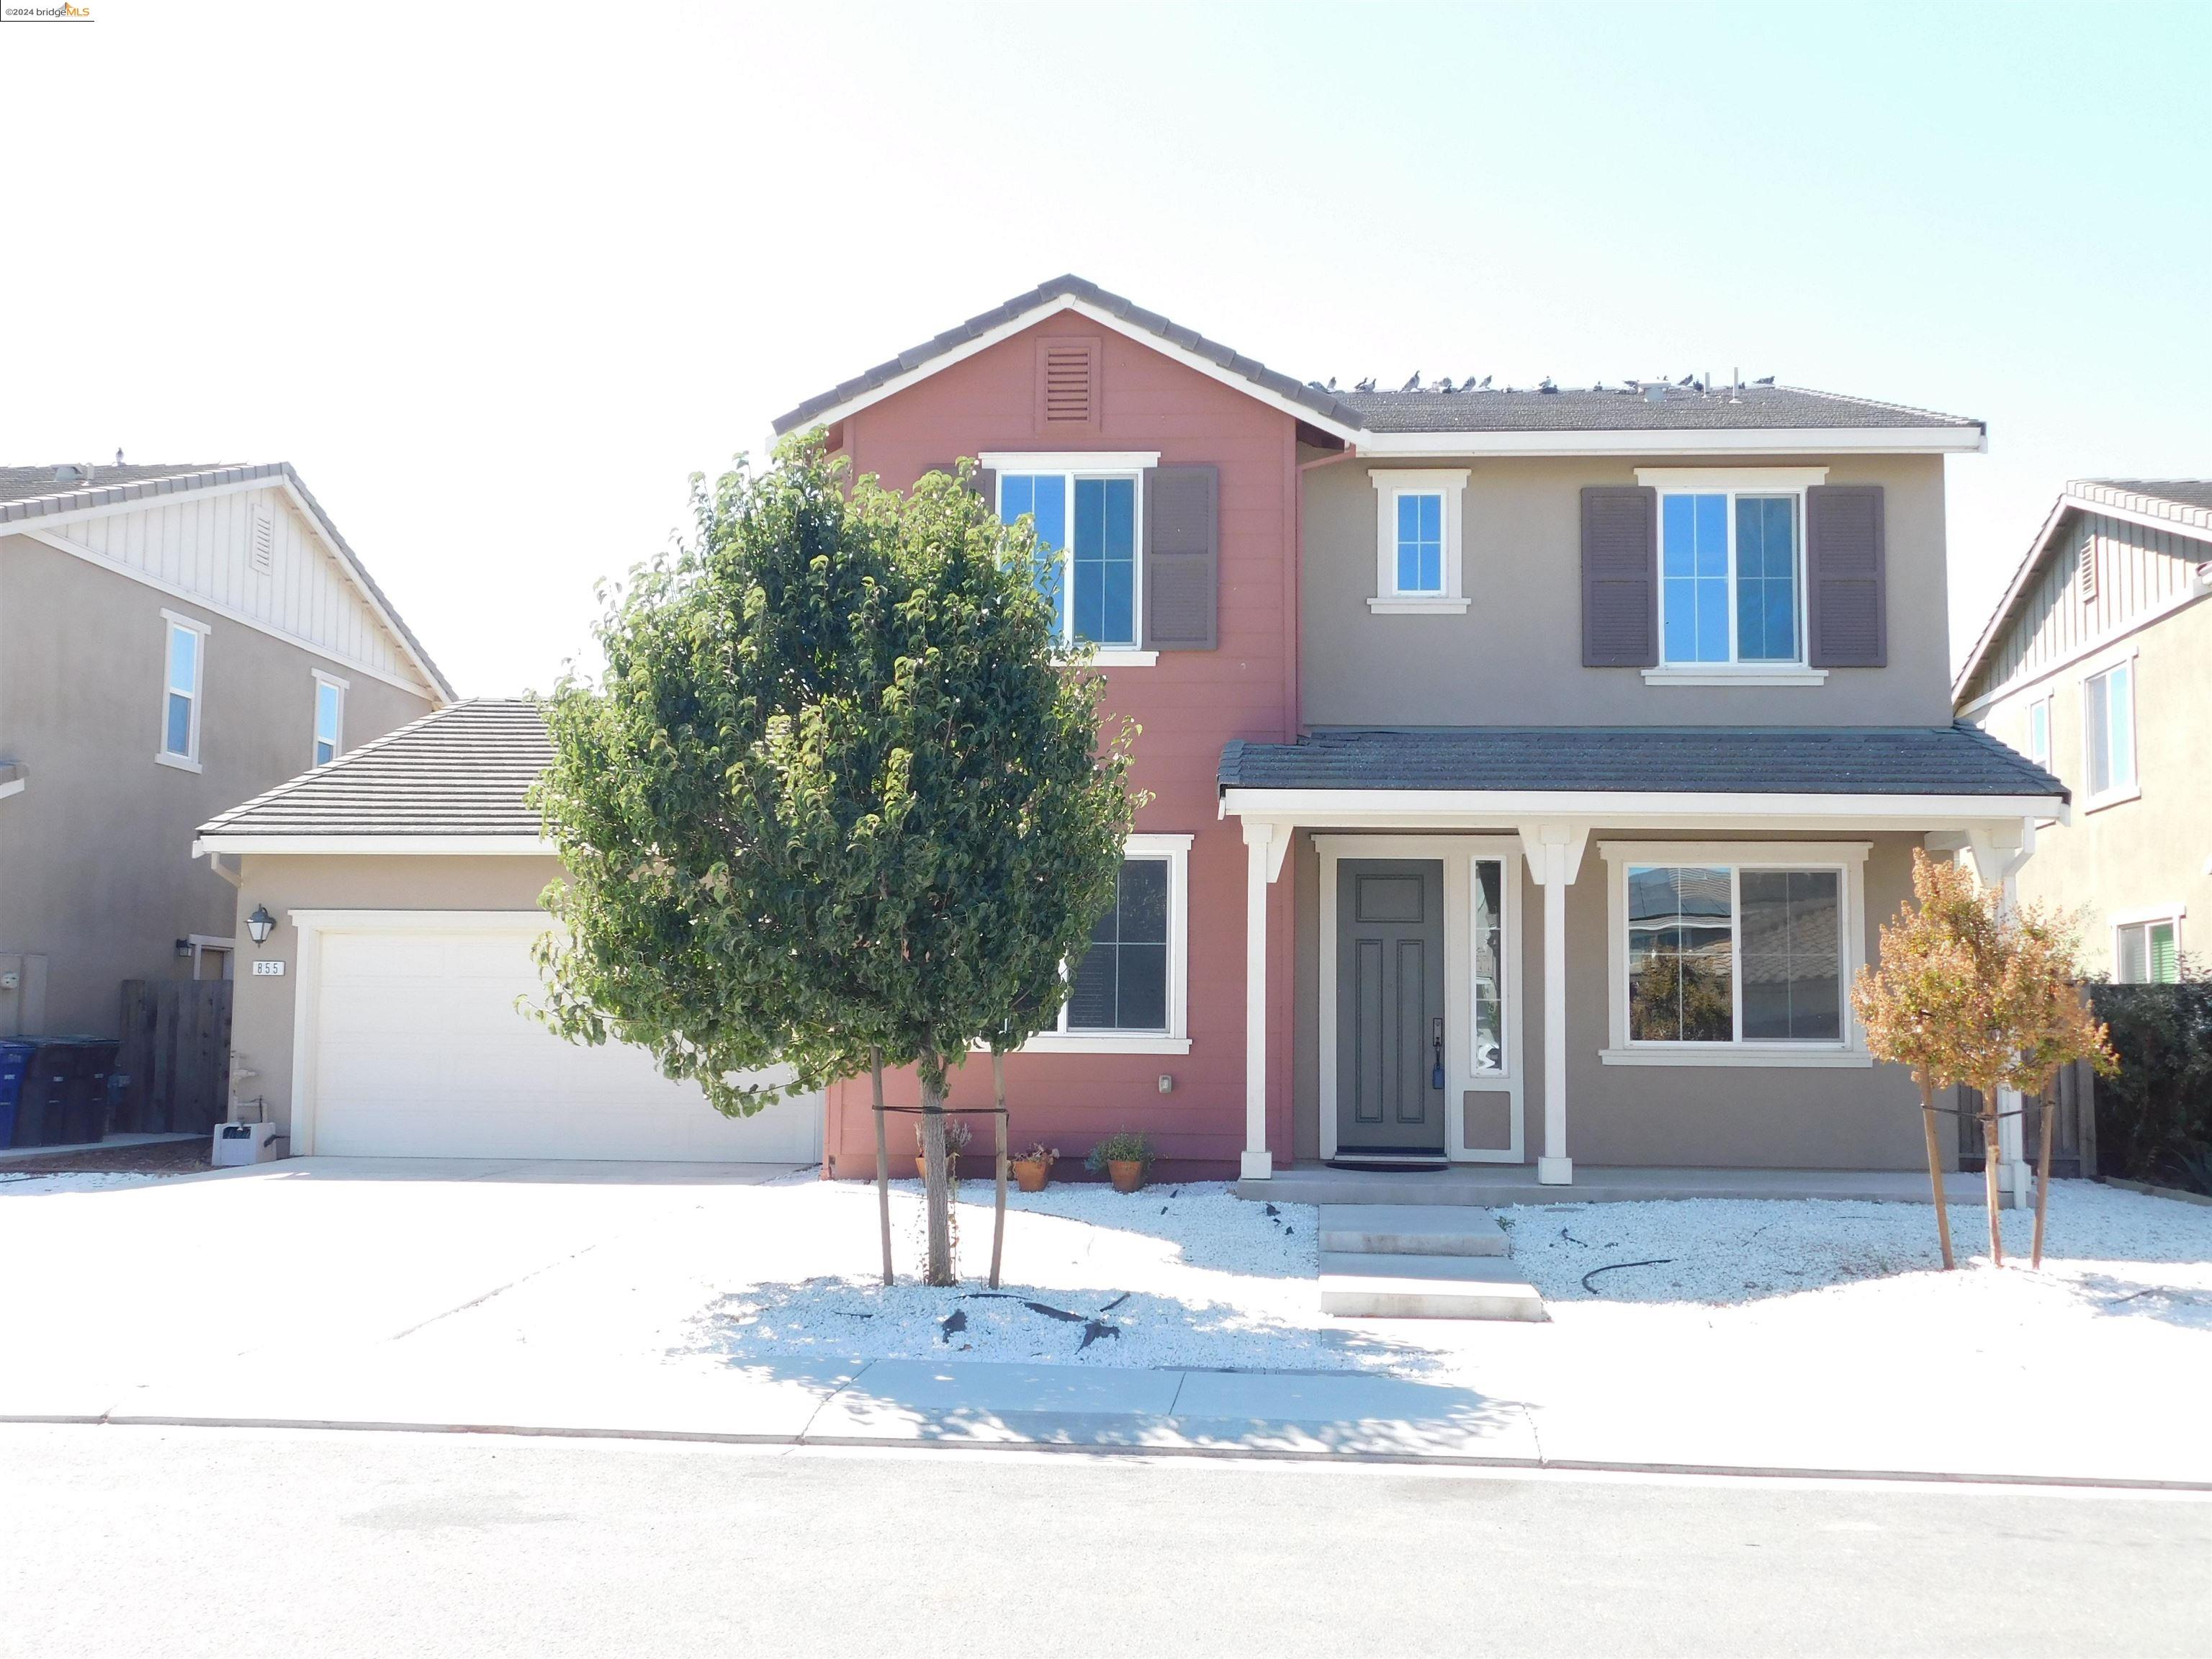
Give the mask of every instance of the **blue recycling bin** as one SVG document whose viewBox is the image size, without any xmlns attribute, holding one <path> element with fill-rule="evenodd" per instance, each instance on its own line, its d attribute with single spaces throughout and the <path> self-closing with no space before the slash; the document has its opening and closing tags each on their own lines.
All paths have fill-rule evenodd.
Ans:
<svg viewBox="0 0 2212 1659">
<path fill-rule="evenodd" d="M 23 1085 L 39 1042 L 18 1039 L 0 1039 L 0 1150 L 13 1146 L 16 1120 Z"/>
</svg>

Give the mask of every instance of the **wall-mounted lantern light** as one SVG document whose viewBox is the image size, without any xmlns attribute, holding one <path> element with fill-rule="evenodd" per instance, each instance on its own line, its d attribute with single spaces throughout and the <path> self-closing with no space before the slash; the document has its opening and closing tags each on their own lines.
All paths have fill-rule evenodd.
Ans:
<svg viewBox="0 0 2212 1659">
<path fill-rule="evenodd" d="M 254 944 L 259 945 L 266 942 L 274 928 L 275 920 L 267 910 L 264 904 L 258 906 L 246 921 L 247 930 Z"/>
</svg>

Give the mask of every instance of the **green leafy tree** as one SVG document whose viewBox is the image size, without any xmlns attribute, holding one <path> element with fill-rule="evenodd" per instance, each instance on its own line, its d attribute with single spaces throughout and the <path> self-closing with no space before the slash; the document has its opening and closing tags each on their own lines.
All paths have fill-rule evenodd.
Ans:
<svg viewBox="0 0 2212 1659">
<path fill-rule="evenodd" d="M 927 1191 L 927 1283 L 951 1283 L 951 1235 L 944 1109 L 948 1069 L 976 1047 L 1003 1052 L 1055 1023 L 1071 960 L 1110 902 L 1135 802 L 1125 786 L 1133 725 L 1102 736 L 1101 682 L 1060 646 L 1030 526 L 1003 526 L 963 479 L 933 474 L 902 496 L 827 455 L 818 432 L 780 444 L 771 469 L 694 484 L 695 538 L 636 573 L 598 627 L 606 666 L 597 684 L 566 678 L 546 706 L 556 757 L 535 797 L 568 870 L 545 902 L 562 925 L 539 945 L 547 1024 L 571 1040 L 643 1046 L 668 1077 L 696 1079 L 718 1110 L 746 1115 L 780 1091 L 742 1083 L 735 1074 L 781 1063 L 796 1093 L 885 1064 L 916 1069 Z"/>
</svg>

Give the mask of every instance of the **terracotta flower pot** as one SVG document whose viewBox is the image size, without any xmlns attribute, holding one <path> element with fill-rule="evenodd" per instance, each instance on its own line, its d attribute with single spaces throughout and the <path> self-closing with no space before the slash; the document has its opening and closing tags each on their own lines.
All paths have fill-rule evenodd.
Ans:
<svg viewBox="0 0 2212 1659">
<path fill-rule="evenodd" d="M 948 1182 L 957 1182 L 957 1154 L 948 1154 L 946 1166 Z M 918 1152 L 915 1159 L 917 1178 L 927 1183 L 927 1163 L 925 1155 Z"/>
<path fill-rule="evenodd" d="M 1016 1160 L 1012 1165 L 1018 1188 L 1022 1192 L 1032 1193 L 1043 1190 L 1048 1183 L 1051 1166 L 1047 1161 L 1040 1160 Z"/>
<path fill-rule="evenodd" d="M 1112 1184 L 1118 1192 L 1128 1194 L 1139 1190 L 1145 1184 L 1146 1165 L 1141 1160 L 1109 1160 L 1108 1167 Z"/>
</svg>

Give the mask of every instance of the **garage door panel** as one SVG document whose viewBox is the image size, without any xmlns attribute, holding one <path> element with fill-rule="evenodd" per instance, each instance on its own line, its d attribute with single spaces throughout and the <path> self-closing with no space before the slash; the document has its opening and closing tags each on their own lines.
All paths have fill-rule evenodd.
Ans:
<svg viewBox="0 0 2212 1659">
<path fill-rule="evenodd" d="M 729 1120 L 713 1109 L 696 1085 L 663 1079 L 643 1052 L 626 1045 L 574 1046 L 556 1036 L 517 1006 L 543 991 L 526 931 L 327 933 L 316 990 L 314 1151 L 328 1155 L 453 1156 L 808 1162 L 819 1155 L 820 1096 L 781 1100 L 750 1119 Z"/>
</svg>

